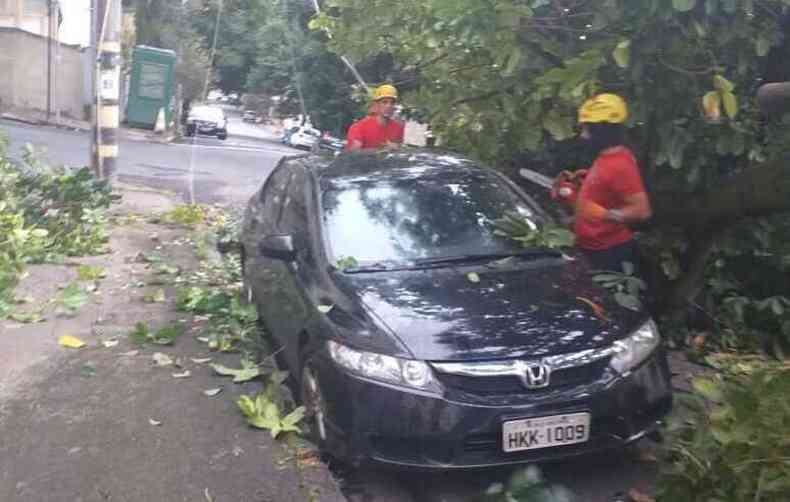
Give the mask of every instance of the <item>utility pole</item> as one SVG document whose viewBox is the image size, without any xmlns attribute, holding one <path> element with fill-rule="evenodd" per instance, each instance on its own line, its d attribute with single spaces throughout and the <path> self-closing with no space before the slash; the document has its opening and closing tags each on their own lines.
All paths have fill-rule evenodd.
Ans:
<svg viewBox="0 0 790 502">
<path fill-rule="evenodd" d="M 53 26 L 53 7 L 52 0 L 47 0 L 47 62 L 47 87 L 46 122 L 49 122 L 52 111 L 52 48 Z"/>
<path fill-rule="evenodd" d="M 98 35 L 96 39 L 97 53 L 95 68 L 95 112 L 92 157 L 92 165 L 94 172 L 99 179 L 113 179 L 117 169 L 119 118 L 121 47 L 121 0 L 96 0 L 95 31 Z"/>
<path fill-rule="evenodd" d="M 205 102 L 207 100 L 209 80 L 211 75 L 215 57 L 218 34 L 223 7 L 223 0 L 218 0 L 218 9 L 215 23 L 215 27 L 211 52 L 209 66 L 207 70 L 202 97 Z"/>
<path fill-rule="evenodd" d="M 54 81 L 53 86 L 53 106 L 55 110 L 55 123 L 60 126 L 61 122 L 61 110 L 62 106 L 58 98 L 58 94 L 57 89 L 58 89 L 60 69 L 62 65 L 61 56 L 60 25 L 60 0 L 55 0 L 56 2 L 55 6 L 57 9 L 57 17 L 58 23 L 55 32 L 56 43 L 55 60 L 55 68 L 53 77 Z"/>
</svg>

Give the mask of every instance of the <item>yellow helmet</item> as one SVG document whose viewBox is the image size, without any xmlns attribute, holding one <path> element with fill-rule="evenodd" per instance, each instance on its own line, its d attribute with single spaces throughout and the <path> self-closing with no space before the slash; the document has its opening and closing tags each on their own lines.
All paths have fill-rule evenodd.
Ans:
<svg viewBox="0 0 790 502">
<path fill-rule="evenodd" d="M 586 101 L 580 108 L 578 114 L 578 123 L 603 123 L 622 124 L 628 119 L 628 111 L 626 102 L 618 95 L 608 93 L 604 93 L 595 96 Z"/>
<path fill-rule="evenodd" d="M 382 99 L 389 98 L 397 100 L 398 98 L 398 93 L 397 89 L 393 86 L 388 84 L 384 84 L 376 88 L 374 92 L 373 98 L 374 102 Z"/>
</svg>

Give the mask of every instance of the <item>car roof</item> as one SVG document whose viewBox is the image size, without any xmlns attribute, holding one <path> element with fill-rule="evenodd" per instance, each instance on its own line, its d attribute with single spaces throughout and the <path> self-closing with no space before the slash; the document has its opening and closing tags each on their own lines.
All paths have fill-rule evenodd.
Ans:
<svg viewBox="0 0 790 502">
<path fill-rule="evenodd" d="M 222 116 L 223 112 L 220 108 L 202 105 L 191 107 L 190 114 L 208 116 Z"/>
<path fill-rule="evenodd" d="M 359 181 L 411 179 L 447 173 L 482 174 L 491 175 L 491 170 L 471 160 L 456 154 L 422 149 L 405 148 L 394 152 L 384 152 L 380 151 L 372 152 L 347 152 L 336 157 L 334 161 L 329 164 L 319 168 L 319 177 L 324 183 L 333 184 L 339 181 L 348 182 Z"/>
</svg>

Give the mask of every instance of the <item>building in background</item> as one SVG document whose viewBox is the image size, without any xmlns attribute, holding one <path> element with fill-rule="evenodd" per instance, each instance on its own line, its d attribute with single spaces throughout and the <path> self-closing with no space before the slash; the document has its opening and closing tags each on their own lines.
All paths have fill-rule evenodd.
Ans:
<svg viewBox="0 0 790 502">
<path fill-rule="evenodd" d="M 11 28 L 16 28 L 39 36 L 59 39 L 59 29 L 62 19 L 62 13 L 57 0 L 4 0 L 0 0 L 0 27 Z M 50 1 L 52 10 L 52 20 L 49 16 Z"/>
<path fill-rule="evenodd" d="M 60 26 L 63 19 L 61 5 L 67 5 L 65 1 L 51 0 L 0 0 L 0 90 L 0 109 L 5 112 L 20 113 L 48 121 L 58 119 L 62 114 L 70 118 L 82 119 L 86 117 L 84 75 L 84 63 L 81 48 L 77 45 L 63 44 L 60 40 Z"/>
</svg>

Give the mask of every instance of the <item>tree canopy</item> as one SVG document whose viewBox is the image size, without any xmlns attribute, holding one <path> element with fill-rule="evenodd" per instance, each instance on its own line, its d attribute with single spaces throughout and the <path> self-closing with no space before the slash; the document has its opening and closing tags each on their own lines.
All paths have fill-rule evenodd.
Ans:
<svg viewBox="0 0 790 502">
<path fill-rule="evenodd" d="M 331 49 L 358 62 L 385 55 L 392 57 L 403 80 L 393 83 L 412 89 L 404 94 L 405 106 L 419 110 L 445 144 L 504 168 L 531 163 L 550 174 L 563 169 L 580 167 L 589 161 L 575 146 L 576 111 L 585 98 L 602 91 L 617 92 L 629 101 L 628 139 L 640 160 L 656 209 L 655 228 L 644 238 L 663 282 L 662 292 L 675 305 L 699 302 L 702 288 L 722 312 L 739 301 L 748 307 L 729 310 L 740 320 L 766 312 L 766 299 L 787 294 L 788 258 L 784 255 L 790 235 L 782 218 L 753 220 L 790 209 L 790 170 L 780 158 L 790 144 L 790 119 L 766 119 L 759 111 L 755 92 L 767 79 L 788 78 L 780 63 L 787 52 L 784 31 L 788 0 L 403 0 L 395 3 L 378 0 L 326 0 L 324 13 L 312 20 L 312 28 L 332 31 Z M 790 338 L 790 324 L 783 308 L 775 308 L 775 316 L 762 327 Z M 781 286 L 765 277 L 783 277 Z"/>
</svg>

